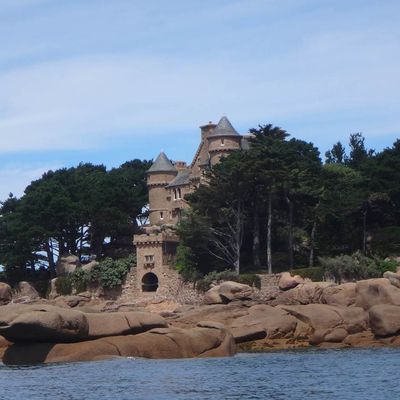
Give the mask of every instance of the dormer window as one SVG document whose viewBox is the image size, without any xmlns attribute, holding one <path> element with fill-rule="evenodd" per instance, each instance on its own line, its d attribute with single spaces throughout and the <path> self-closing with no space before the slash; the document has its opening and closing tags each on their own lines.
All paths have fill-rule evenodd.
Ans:
<svg viewBox="0 0 400 400">
<path fill-rule="evenodd" d="M 221 138 L 221 146 L 225 146 L 224 138 Z"/>
<path fill-rule="evenodd" d="M 174 200 L 177 200 L 182 198 L 181 188 L 176 188 L 178 189 L 173 189 L 173 192 Z"/>
</svg>

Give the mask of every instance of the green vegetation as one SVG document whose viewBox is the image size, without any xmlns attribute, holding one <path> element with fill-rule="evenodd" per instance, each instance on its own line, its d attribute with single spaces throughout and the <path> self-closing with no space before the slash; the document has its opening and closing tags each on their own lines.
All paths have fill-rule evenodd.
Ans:
<svg viewBox="0 0 400 400">
<path fill-rule="evenodd" d="M 319 267 L 310 267 L 306 268 L 301 268 L 292 270 L 293 275 L 298 275 L 304 278 L 308 278 L 312 280 L 314 282 L 319 282 L 324 280 L 324 272 L 323 268 Z"/>
<path fill-rule="evenodd" d="M 114 260 L 110 258 L 107 258 L 92 269 L 88 274 L 88 278 L 91 282 L 100 284 L 104 288 L 114 288 L 122 284 L 126 275 L 129 271 L 131 267 L 136 265 L 136 260 L 134 256 L 129 256 L 129 257 L 121 259 Z"/>
<path fill-rule="evenodd" d="M 397 262 L 392 260 L 382 260 L 376 257 L 368 257 L 363 255 L 359 250 L 350 256 L 348 255 L 343 255 L 335 257 L 322 257 L 319 259 L 322 268 L 326 277 L 332 278 L 337 282 L 357 280 L 381 277 L 385 271 L 390 271 L 395 272 L 397 267 Z"/>
<path fill-rule="evenodd" d="M 312 144 L 289 136 L 284 129 L 268 124 L 250 130 L 249 149 L 234 152 L 206 173 L 207 185 L 202 185 L 186 198 L 191 207 L 175 230 L 181 238 L 175 266 L 186 280 L 197 282 L 213 272 L 234 271 L 236 277 L 251 271 L 279 272 L 305 266 L 315 267 L 319 259 L 323 270 L 338 280 L 380 276 L 385 267 L 379 259 L 400 254 L 400 138 L 391 146 L 379 152 L 366 148 L 362 133 L 350 134 L 348 146 L 337 143 L 325 154 L 325 163 L 321 159 L 319 150 Z M 6 266 L 1 278 L 12 284 L 22 280 L 34 282 L 55 276 L 55 262 L 60 254 L 73 254 L 84 260 L 93 257 L 104 261 L 89 274 L 77 271 L 71 280 L 75 290 L 82 291 L 93 281 L 110 288 L 121 284 L 130 264 L 120 260 L 133 253 L 132 235 L 138 231 L 138 221 L 146 221 L 148 197 L 145 172 L 150 166 L 149 161 L 133 160 L 109 171 L 102 165 L 84 164 L 45 173 L 42 178 L 31 183 L 21 198 L 10 195 L 0 206 L 0 264 Z M 320 270 L 308 269 L 301 272 L 303 276 L 320 277 Z"/>
<path fill-rule="evenodd" d="M 72 281 L 70 277 L 58 277 L 55 282 L 56 291 L 61 295 L 71 295 L 72 293 Z"/>
<path fill-rule="evenodd" d="M 379 258 L 400 254 L 400 140 L 379 153 L 366 148 L 363 136 L 359 133 L 351 134 L 349 140 L 349 154 L 341 143 L 337 143 L 326 154 L 326 161 L 322 163 L 318 149 L 312 144 L 293 138 L 289 139 L 286 131 L 269 124 L 252 130 L 249 150 L 233 152 L 207 173 L 208 185 L 203 185 L 185 198 L 192 207 L 176 229 L 182 241 L 176 266 L 183 276 L 194 281 L 214 271 L 232 270 L 238 273 L 260 270 L 263 265 L 266 272 L 279 272 L 283 270 L 293 270 L 298 273 L 296 266 L 314 267 L 319 259 L 325 272 L 332 274 L 337 280 L 363 278 L 381 275 Z M 318 280 L 322 278 L 322 269 L 301 269 L 302 275 Z"/>
<path fill-rule="evenodd" d="M 17 282 L 21 280 L 36 280 L 36 274 L 40 267 L 44 267 L 50 271 L 51 275 L 55 277 L 55 262 L 59 254 L 74 254 L 82 260 L 94 256 L 98 259 L 125 257 L 133 253 L 132 236 L 138 229 L 138 220 L 145 220 L 147 215 L 145 208 L 148 198 L 145 172 L 151 164 L 147 161 L 134 160 L 107 171 L 103 165 L 81 164 L 76 167 L 49 171 L 40 179 L 31 183 L 25 190 L 25 194 L 19 199 L 10 194 L 9 198 L 0 204 L 0 263 L 5 266 L 8 282 Z"/>
</svg>

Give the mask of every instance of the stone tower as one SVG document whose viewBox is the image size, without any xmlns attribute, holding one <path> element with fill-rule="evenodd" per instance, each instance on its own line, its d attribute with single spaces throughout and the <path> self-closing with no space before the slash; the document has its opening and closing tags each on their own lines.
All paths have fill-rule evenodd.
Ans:
<svg viewBox="0 0 400 400">
<path fill-rule="evenodd" d="M 161 152 L 147 172 L 147 183 L 149 194 L 149 202 L 150 206 L 149 215 L 150 225 L 159 225 L 172 223 L 168 205 L 166 198 L 166 186 L 172 182 L 179 172 L 167 157 L 164 152 Z"/>
<path fill-rule="evenodd" d="M 216 126 L 213 130 L 208 136 L 208 150 L 210 158 L 210 164 L 211 168 L 220 161 L 221 157 L 225 156 L 234 151 L 241 149 L 241 145 L 242 137 L 233 127 L 228 119 L 224 115 L 220 120 Z"/>
</svg>

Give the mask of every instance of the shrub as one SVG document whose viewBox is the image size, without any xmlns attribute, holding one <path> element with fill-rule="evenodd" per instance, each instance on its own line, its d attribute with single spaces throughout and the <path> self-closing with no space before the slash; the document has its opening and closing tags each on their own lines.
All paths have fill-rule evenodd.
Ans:
<svg viewBox="0 0 400 400">
<path fill-rule="evenodd" d="M 324 270 L 320 267 L 307 267 L 309 268 L 305 268 L 295 269 L 291 272 L 296 275 L 300 275 L 303 278 L 308 278 L 312 280 L 314 282 L 319 282 L 324 280 Z"/>
<path fill-rule="evenodd" d="M 72 292 L 72 281 L 70 277 L 59 277 L 56 279 L 55 286 L 58 294 L 63 295 L 70 295 Z"/>
<path fill-rule="evenodd" d="M 239 275 L 234 272 L 229 270 L 218 272 L 214 271 L 206 275 L 201 279 L 196 282 L 196 290 L 204 292 L 209 290 L 212 284 L 218 284 L 224 281 L 234 281 L 239 283 L 246 284 L 253 286 L 253 285 L 259 289 L 261 288 L 261 280 L 259 276 L 255 274 L 243 274 Z"/>
<path fill-rule="evenodd" d="M 378 266 L 382 276 L 384 272 L 388 271 L 393 272 L 397 272 L 397 269 L 398 265 L 397 261 L 392 259 L 387 259 L 389 260 L 381 260 Z"/>
<path fill-rule="evenodd" d="M 89 273 L 87 272 L 81 268 L 77 268 L 71 276 L 71 279 L 73 287 L 77 293 L 80 293 L 85 291 L 87 287 L 87 285 L 89 281 Z"/>
<path fill-rule="evenodd" d="M 136 265 L 136 261 L 135 257 L 131 256 L 130 257 L 114 260 L 110 258 L 107 258 L 101 262 L 91 270 L 88 276 L 88 280 L 92 282 L 100 284 L 104 288 L 114 288 L 122 284 L 126 275 L 129 271 L 132 266 Z"/>
<path fill-rule="evenodd" d="M 251 286 L 253 286 L 259 289 L 261 289 L 261 280 L 259 276 L 255 274 L 240 274 L 238 277 L 238 278 L 237 282 Z"/>
<path fill-rule="evenodd" d="M 380 277 L 382 274 L 380 267 L 379 268 L 380 262 L 377 258 L 371 258 L 363 255 L 359 252 L 357 252 L 352 255 L 343 255 L 335 257 L 323 257 L 319 258 L 322 268 L 326 276 L 332 278 L 339 283 L 343 281 L 350 281 Z"/>
</svg>

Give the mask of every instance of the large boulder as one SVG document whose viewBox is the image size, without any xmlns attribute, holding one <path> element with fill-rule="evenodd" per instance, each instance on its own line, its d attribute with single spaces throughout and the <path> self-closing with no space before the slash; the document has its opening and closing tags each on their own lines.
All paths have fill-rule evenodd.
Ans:
<svg viewBox="0 0 400 400">
<path fill-rule="evenodd" d="M 284 338 L 292 335 L 296 328 L 297 324 L 297 319 L 284 310 L 279 308 L 266 305 L 257 305 L 250 307 L 247 315 L 237 318 L 231 323 L 230 328 L 237 343 L 245 342 L 253 340 L 266 338 L 270 339 L 279 338 Z"/>
<path fill-rule="evenodd" d="M 355 305 L 364 309 L 367 310 L 376 305 L 383 304 L 396 305 L 400 305 L 400 289 L 395 286 L 391 284 L 389 280 L 385 278 L 379 278 L 375 279 L 364 280 L 356 282 L 356 301 Z"/>
<path fill-rule="evenodd" d="M 145 312 L 89 313 L 84 313 L 80 311 L 47 305 L 32 305 L 12 304 L 0 308 L 0 334 L 12 342 L 74 342 L 108 336 L 134 334 L 158 327 L 167 327 L 166 321 L 158 315 Z"/>
<path fill-rule="evenodd" d="M 371 331 L 377 336 L 382 336 L 382 337 L 395 335 L 400 332 L 400 306 L 391 305 L 385 304 L 380 304 L 374 306 L 370 308 L 369 312 L 369 316 Z"/>
<path fill-rule="evenodd" d="M 2 282 L 0 282 L 0 305 L 4 305 L 10 303 L 12 299 L 12 291 L 11 287 L 7 284 Z"/>
<path fill-rule="evenodd" d="M 78 257 L 74 255 L 68 255 L 64 256 L 60 256 L 56 264 L 56 272 L 57 276 L 61 277 L 62 276 L 66 276 L 71 274 L 81 265 Z"/>
<path fill-rule="evenodd" d="M 287 305 L 301 305 L 310 304 L 321 303 L 321 299 L 323 291 L 328 287 L 335 286 L 335 284 L 330 282 L 307 282 L 303 284 L 300 284 L 293 289 L 281 292 L 272 303 L 274 305 L 284 304 Z"/>
<path fill-rule="evenodd" d="M 34 300 L 40 298 L 39 294 L 32 284 L 26 281 L 20 281 L 15 289 L 15 294 L 17 298 L 25 297 L 31 300 Z"/>
<path fill-rule="evenodd" d="M 383 277 L 389 280 L 391 284 L 397 287 L 398 288 L 400 288 L 400 273 L 395 273 L 390 271 L 386 271 L 383 275 Z"/>
<path fill-rule="evenodd" d="M 308 304 L 310 305 L 287 306 L 278 306 L 313 329 L 310 332 L 310 343 L 315 344 L 319 344 L 325 342 L 342 342 L 349 334 L 353 334 L 364 331 L 368 329 L 368 315 L 363 309 L 355 307 L 346 307 L 332 306 L 320 304 Z"/>
<path fill-rule="evenodd" d="M 301 276 L 297 275 L 292 276 L 289 272 L 283 272 L 281 275 L 279 282 L 279 289 L 283 290 L 287 290 L 292 289 L 299 285 L 299 284 L 303 284 L 305 282 L 303 278 Z"/>
<path fill-rule="evenodd" d="M 168 321 L 171 325 L 184 328 L 195 327 L 199 321 L 205 320 L 218 322 L 228 326 L 237 318 L 247 315 L 249 311 L 249 307 L 239 301 L 226 304 L 204 305 L 184 307 L 180 309 L 179 308 L 168 318 Z"/>
<path fill-rule="evenodd" d="M 226 304 L 234 300 L 239 300 L 250 299 L 252 295 L 253 291 L 249 285 L 243 284 L 236 282 L 231 281 L 227 281 L 215 286 L 206 292 L 203 300 L 205 304 Z"/>
<path fill-rule="evenodd" d="M 351 306 L 355 304 L 356 298 L 356 285 L 353 281 L 348 283 L 346 283 L 339 285 L 335 286 L 331 286 L 324 288 L 321 298 L 321 302 L 325 304 L 331 305 L 344 306 Z"/>
<path fill-rule="evenodd" d="M 19 344 L 8 347 L 4 355 L 3 362 L 8 365 L 29 364 L 61 362 L 93 361 L 115 357 L 142 357 L 155 359 L 232 356 L 236 350 L 234 340 L 230 332 L 220 324 L 209 322 L 200 322 L 197 327 L 191 329 L 169 328 L 158 328 L 138 335 L 115 336 L 77 343 L 42 343 L 29 345 L 25 344 Z"/>
</svg>

